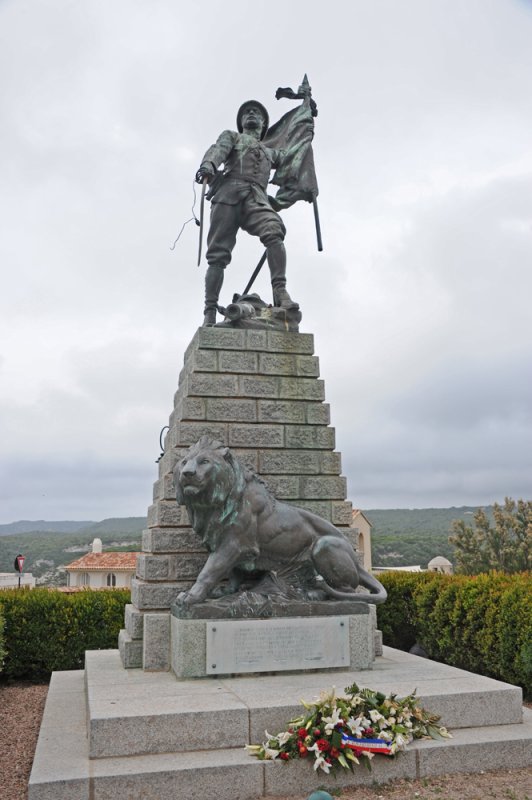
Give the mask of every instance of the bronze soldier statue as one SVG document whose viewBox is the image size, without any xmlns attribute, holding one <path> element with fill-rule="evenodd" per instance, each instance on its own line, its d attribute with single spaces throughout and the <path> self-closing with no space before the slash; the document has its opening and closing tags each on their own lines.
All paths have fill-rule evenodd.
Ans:
<svg viewBox="0 0 532 800">
<path fill-rule="evenodd" d="M 196 175 L 196 181 L 202 184 L 206 178 L 209 185 L 207 199 L 211 200 L 211 216 L 206 255 L 208 264 L 205 283 L 204 325 L 215 325 L 219 297 L 224 278 L 225 267 L 230 263 L 238 230 L 242 229 L 259 238 L 266 250 L 273 292 L 273 305 L 287 309 L 300 307 L 291 298 L 286 288 L 286 253 L 284 243 L 286 228 L 281 218 L 273 206 L 286 207 L 304 195 L 300 194 L 284 203 L 268 197 L 267 190 L 272 168 L 281 173 L 284 181 L 295 172 L 291 162 L 309 146 L 312 134 L 306 136 L 304 146 L 296 135 L 293 146 L 284 131 L 270 142 L 264 140 L 268 132 L 269 118 L 265 108 L 259 101 L 249 100 L 242 104 L 237 113 L 237 131 L 225 130 L 206 152 Z M 295 97 L 304 97 L 304 103 L 311 103 L 309 86 L 306 94 L 291 95 Z M 312 114 L 308 112 L 304 121 L 313 129 Z M 277 141 L 288 142 L 288 147 L 279 149 L 274 146 Z M 303 198 L 312 201 L 309 192 Z"/>
</svg>

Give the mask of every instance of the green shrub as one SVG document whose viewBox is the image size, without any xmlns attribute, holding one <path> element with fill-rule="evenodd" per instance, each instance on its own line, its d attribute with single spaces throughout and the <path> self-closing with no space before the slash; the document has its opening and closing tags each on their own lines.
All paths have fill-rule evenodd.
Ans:
<svg viewBox="0 0 532 800">
<path fill-rule="evenodd" d="M 531 572 L 511 576 L 515 580 L 509 580 L 501 593 L 495 620 L 498 661 L 505 680 L 522 686 L 527 696 L 532 698 L 532 585 Z"/>
<path fill-rule="evenodd" d="M 388 592 L 387 603 L 377 606 L 378 625 L 383 634 L 384 644 L 399 649 L 408 651 L 418 639 L 417 607 L 414 598 L 414 593 L 419 586 L 432 583 L 438 577 L 438 573 L 413 573 L 397 571 L 379 574 L 379 579 Z"/>
<path fill-rule="evenodd" d="M 492 572 L 475 576 L 430 574 L 387 573 L 379 577 L 389 592 L 388 602 L 378 608 L 378 618 L 385 644 L 408 651 L 415 640 L 421 643 L 431 658 L 470 671 L 522 686 L 526 696 L 532 696 L 532 576 L 530 572 L 510 574 Z"/>
<path fill-rule="evenodd" d="M 2 673 L 5 656 L 5 644 L 4 631 L 5 623 L 1 607 L 0 608 L 0 674 Z"/>
<path fill-rule="evenodd" d="M 85 650 L 116 648 L 119 630 L 123 625 L 125 604 L 129 602 L 130 590 L 96 591 L 86 591 L 70 594 L 44 589 L 28 590 L 4 592 L 0 598 L 0 610 L 5 620 L 4 636 L 6 653 L 3 672 L 6 677 L 16 679 L 23 678 L 37 680 L 47 679 L 53 671 L 83 668 Z"/>
</svg>

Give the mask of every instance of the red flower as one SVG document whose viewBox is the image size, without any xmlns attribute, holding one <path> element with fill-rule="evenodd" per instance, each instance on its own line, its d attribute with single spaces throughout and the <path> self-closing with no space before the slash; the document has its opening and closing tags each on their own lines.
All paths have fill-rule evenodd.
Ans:
<svg viewBox="0 0 532 800">
<path fill-rule="evenodd" d="M 332 758 L 336 758 L 339 756 L 340 752 L 336 747 L 331 747 L 330 752 L 331 759 Z"/>
<path fill-rule="evenodd" d="M 320 737 L 321 735 L 321 730 L 319 728 L 315 728 L 317 729 L 314 729 L 313 733 L 315 737 Z"/>
<path fill-rule="evenodd" d="M 370 727 L 364 730 L 364 734 L 367 736 L 373 736 L 374 734 L 374 729 Z"/>
<path fill-rule="evenodd" d="M 302 727 L 303 728 L 298 729 L 297 733 L 300 738 L 304 738 L 307 736 L 307 732 L 308 733 L 306 728 Z"/>
<path fill-rule="evenodd" d="M 321 738 L 316 741 L 317 746 L 320 751 L 326 752 L 330 750 L 330 745 L 328 741 L 325 739 Z"/>
<path fill-rule="evenodd" d="M 307 748 L 303 745 L 299 745 L 299 753 L 300 757 L 304 757 L 306 756 L 308 752 Z"/>
<path fill-rule="evenodd" d="M 289 755 L 288 753 L 283 751 L 279 754 L 279 758 L 283 760 L 287 760 L 289 759 Z"/>
</svg>

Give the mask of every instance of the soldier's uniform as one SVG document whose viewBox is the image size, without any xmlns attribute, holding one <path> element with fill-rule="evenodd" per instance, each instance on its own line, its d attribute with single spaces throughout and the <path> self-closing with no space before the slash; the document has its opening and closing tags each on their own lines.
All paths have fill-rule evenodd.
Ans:
<svg viewBox="0 0 532 800">
<path fill-rule="evenodd" d="M 279 165 L 281 153 L 266 147 L 254 137 L 247 134 L 228 130 L 223 132 L 216 142 L 205 154 L 202 164 L 209 161 L 216 168 L 225 163 L 224 174 L 212 195 L 211 219 L 208 237 L 207 259 L 209 266 L 214 265 L 223 269 L 230 263 L 238 229 L 241 228 L 252 235 L 258 236 L 265 247 L 283 242 L 286 231 L 280 216 L 270 205 L 266 192 L 271 170 Z"/>
<path fill-rule="evenodd" d="M 296 306 L 286 291 L 286 255 L 283 243 L 286 231 L 283 221 L 268 201 L 267 190 L 271 169 L 279 166 L 285 151 L 268 148 L 254 136 L 247 133 L 225 130 L 204 155 L 199 172 L 206 168 L 216 171 L 224 163 L 223 174 L 216 176 L 207 197 L 211 200 L 211 215 L 206 254 L 208 268 L 206 276 L 205 305 L 206 322 L 213 322 L 223 280 L 225 267 L 230 263 L 239 228 L 259 237 L 267 252 L 275 305 Z M 238 122 L 240 128 L 240 119 L 243 109 L 251 104 L 262 107 L 253 101 L 248 101 L 239 109 Z M 266 132 L 267 120 L 267 116 L 261 139 Z"/>
</svg>

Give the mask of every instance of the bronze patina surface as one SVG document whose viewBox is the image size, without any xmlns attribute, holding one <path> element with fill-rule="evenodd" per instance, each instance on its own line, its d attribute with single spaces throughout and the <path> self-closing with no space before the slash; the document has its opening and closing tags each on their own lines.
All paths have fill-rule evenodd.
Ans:
<svg viewBox="0 0 532 800">
<path fill-rule="evenodd" d="M 347 537 L 330 523 L 307 510 L 290 505 L 275 498 L 261 478 L 241 464 L 228 447 L 205 436 L 192 446 L 176 465 L 174 475 L 178 503 L 186 506 L 193 529 L 210 553 L 192 588 L 178 595 L 177 604 L 192 606 L 213 597 L 227 595 L 223 600 L 215 599 L 215 604 L 242 612 L 246 606 L 259 609 L 269 600 L 279 603 L 298 601 L 322 601 L 330 599 L 338 601 L 381 603 L 386 600 L 386 591 L 381 583 L 359 565 L 355 552 Z M 370 593 L 356 593 L 358 586 L 368 589 Z"/>
<path fill-rule="evenodd" d="M 237 113 L 237 130 L 224 130 L 205 154 L 196 175 L 197 182 L 210 187 L 206 196 L 212 203 L 206 255 L 208 264 L 205 283 L 205 325 L 215 324 L 219 298 L 224 278 L 224 271 L 231 260 L 237 234 L 241 229 L 258 238 L 265 247 L 273 293 L 273 306 L 296 311 L 300 307 L 291 298 L 286 287 L 286 253 L 284 243 L 286 228 L 278 212 L 301 199 L 314 203 L 318 192 L 311 147 L 317 111 L 306 76 L 297 93 L 284 89 L 278 90 L 277 97 L 302 98 L 302 105 L 285 115 L 270 129 L 268 112 L 259 101 L 249 100 L 242 104 Z M 272 169 L 276 171 L 271 182 L 280 187 L 275 197 L 268 196 L 267 189 Z"/>
</svg>

